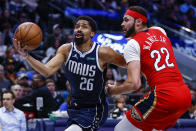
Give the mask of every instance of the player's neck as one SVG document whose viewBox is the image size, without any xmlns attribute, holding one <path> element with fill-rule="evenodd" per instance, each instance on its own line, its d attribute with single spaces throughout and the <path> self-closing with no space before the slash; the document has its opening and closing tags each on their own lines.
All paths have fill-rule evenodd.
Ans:
<svg viewBox="0 0 196 131">
<path fill-rule="evenodd" d="M 140 32 L 144 31 L 148 29 L 146 25 L 145 27 L 140 27 L 136 30 L 136 34 Z"/>
<path fill-rule="evenodd" d="M 76 47 L 79 51 L 83 52 L 87 52 L 88 51 L 92 48 L 93 44 L 93 41 L 89 40 L 91 41 L 88 41 L 80 45 L 76 45 Z"/>
</svg>

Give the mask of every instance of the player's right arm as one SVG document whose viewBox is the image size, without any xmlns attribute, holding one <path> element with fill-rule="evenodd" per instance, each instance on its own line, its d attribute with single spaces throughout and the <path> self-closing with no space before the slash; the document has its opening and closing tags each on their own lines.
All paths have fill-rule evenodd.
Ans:
<svg viewBox="0 0 196 131">
<path fill-rule="evenodd" d="M 31 67 L 41 74 L 46 77 L 53 75 L 59 68 L 60 70 L 60 68 L 62 64 L 66 59 L 68 55 L 68 53 L 70 49 L 70 45 L 68 44 L 62 45 L 57 51 L 56 55 L 46 64 L 44 64 L 32 57 L 33 56 L 28 55 L 27 50 L 26 52 L 25 48 L 26 47 L 22 48 L 21 49 L 20 42 L 16 40 L 13 40 L 14 45 L 17 51 L 25 58 L 26 58 L 26 60 L 30 65 Z"/>
</svg>

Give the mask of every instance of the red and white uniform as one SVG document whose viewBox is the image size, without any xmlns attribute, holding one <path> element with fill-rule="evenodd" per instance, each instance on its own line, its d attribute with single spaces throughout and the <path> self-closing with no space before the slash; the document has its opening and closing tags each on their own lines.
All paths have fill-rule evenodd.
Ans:
<svg viewBox="0 0 196 131">
<path fill-rule="evenodd" d="M 183 80 L 182 76 L 177 66 L 171 43 L 165 32 L 162 28 L 158 27 L 152 27 L 147 30 L 142 32 L 137 33 L 127 44 L 124 51 L 124 56 L 127 63 L 136 60 L 140 61 L 141 65 L 141 71 L 145 76 L 150 87 L 151 87 L 151 91 L 142 99 L 137 103 L 134 106 L 131 110 L 127 112 L 126 116 L 129 121 L 138 128 L 145 130 L 150 130 L 154 129 L 161 130 L 167 129 L 173 126 L 179 117 L 190 107 L 191 103 L 191 97 L 190 92 L 188 88 L 185 84 Z"/>
</svg>

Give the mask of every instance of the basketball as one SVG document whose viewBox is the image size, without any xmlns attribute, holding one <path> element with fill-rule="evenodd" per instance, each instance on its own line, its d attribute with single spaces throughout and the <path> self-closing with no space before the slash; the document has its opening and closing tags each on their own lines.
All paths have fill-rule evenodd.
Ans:
<svg viewBox="0 0 196 131">
<path fill-rule="evenodd" d="M 21 48 L 23 48 L 26 44 L 27 46 L 26 50 L 33 50 L 37 48 L 41 43 L 42 39 L 42 31 L 38 25 L 34 23 L 30 22 L 25 22 L 21 24 L 20 24 L 15 31 L 14 36 L 14 38 L 21 42 Z"/>
</svg>

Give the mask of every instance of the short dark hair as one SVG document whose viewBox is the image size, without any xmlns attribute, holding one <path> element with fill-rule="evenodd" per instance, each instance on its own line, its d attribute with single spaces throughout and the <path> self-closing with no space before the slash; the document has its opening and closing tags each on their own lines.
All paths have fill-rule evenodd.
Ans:
<svg viewBox="0 0 196 131">
<path fill-rule="evenodd" d="M 147 17 L 147 10 L 140 6 L 130 6 L 129 9 L 137 12 Z"/>
<path fill-rule="evenodd" d="M 130 6 L 129 9 L 137 12 L 145 16 L 146 18 L 147 16 L 147 10 L 140 6 Z M 146 24 L 144 23 L 143 23 L 144 25 Z"/>
<path fill-rule="evenodd" d="M 83 16 L 79 16 L 75 21 L 74 26 L 75 28 L 76 23 L 80 20 L 84 20 L 88 21 L 90 26 L 91 26 L 93 32 L 96 32 L 97 28 L 96 22 L 92 17 L 85 15 Z"/>
<path fill-rule="evenodd" d="M 15 99 L 15 97 L 14 93 L 10 90 L 6 90 L 2 92 L 1 97 L 1 102 L 3 99 L 3 95 L 9 93 L 12 95 L 12 99 Z"/>
</svg>

